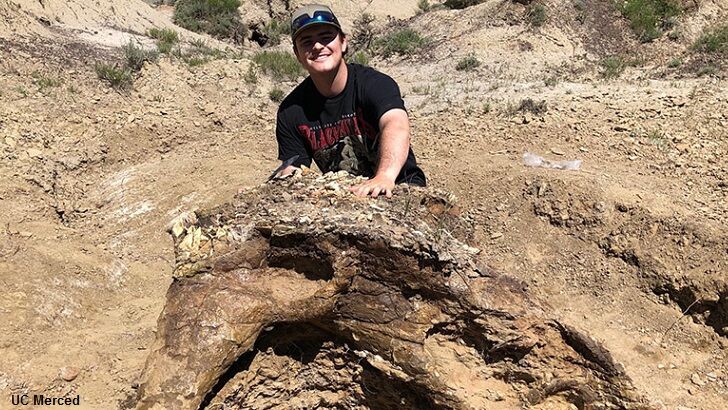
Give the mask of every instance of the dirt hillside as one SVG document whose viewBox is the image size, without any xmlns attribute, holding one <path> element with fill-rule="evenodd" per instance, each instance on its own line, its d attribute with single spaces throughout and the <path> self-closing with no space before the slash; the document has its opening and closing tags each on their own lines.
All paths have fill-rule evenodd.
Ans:
<svg viewBox="0 0 728 410">
<path fill-rule="evenodd" d="M 372 55 L 370 64 L 398 80 L 412 121 L 414 150 L 433 187 L 453 193 L 484 261 L 493 269 L 525 282 L 529 296 L 546 306 L 553 317 L 602 343 L 652 407 L 668 409 L 724 409 L 728 400 L 728 172 L 728 93 L 724 58 L 695 51 L 694 44 L 705 31 L 728 20 L 728 1 L 683 2 L 682 11 L 658 39 L 643 44 L 611 1 L 548 1 L 525 4 L 492 0 L 460 10 L 440 8 L 418 13 L 417 1 L 375 2 L 332 2 L 351 36 L 362 12 L 372 13 L 376 39 L 403 28 L 413 28 L 429 38 L 428 46 L 408 55 Z M 0 1 L 0 287 L 0 408 L 10 407 L 11 394 L 80 395 L 85 409 L 114 409 L 136 395 L 174 269 L 173 240 L 165 230 L 169 221 L 184 211 L 213 208 L 229 202 L 240 188 L 261 184 L 277 164 L 273 121 L 278 104 L 269 97 L 275 88 L 287 92 L 298 82 L 268 76 L 252 60 L 262 47 L 250 40 L 237 45 L 174 26 L 171 6 L 154 6 L 142 1 Z M 143 65 L 130 89 L 119 92 L 97 77 L 96 63 L 121 64 L 124 54 L 120 47 L 132 39 L 151 49 L 156 43 L 147 34 L 150 28 L 174 28 L 185 50 L 193 43 L 220 50 L 219 57 L 198 65 L 170 53 Z M 243 21 L 269 21 L 299 3 L 254 1 L 242 4 Z M 582 160 L 578 171 L 526 166 L 522 158 L 527 151 L 551 161 Z M 543 6 L 545 20 L 537 26 L 530 19 L 536 5 Z M 291 50 L 287 37 L 264 50 Z M 469 56 L 480 64 L 464 71 L 456 66 Z M 262 364 L 284 359 L 260 356 Z"/>
</svg>

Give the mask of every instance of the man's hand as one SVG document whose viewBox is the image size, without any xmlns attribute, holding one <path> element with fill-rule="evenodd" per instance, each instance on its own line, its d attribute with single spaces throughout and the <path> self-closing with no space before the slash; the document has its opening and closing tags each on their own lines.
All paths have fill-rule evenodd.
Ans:
<svg viewBox="0 0 728 410">
<path fill-rule="evenodd" d="M 282 179 L 290 175 L 296 173 L 294 172 L 301 169 L 292 165 L 290 165 L 285 168 L 281 170 L 273 176 L 273 179 Z"/>
<path fill-rule="evenodd" d="M 349 189 L 356 195 L 362 197 L 370 195 L 374 198 L 378 197 L 380 194 L 384 195 L 388 198 L 392 198 L 392 193 L 396 182 L 390 178 L 377 176 L 358 185 L 353 186 Z"/>
<path fill-rule="evenodd" d="M 375 198 L 382 194 L 391 199 L 396 179 L 407 158 L 409 147 L 409 122 L 406 111 L 399 109 L 391 109 L 381 116 L 379 123 L 381 135 L 378 166 L 375 176 L 371 179 L 363 183 L 349 188 L 358 196 L 369 196 Z"/>
</svg>

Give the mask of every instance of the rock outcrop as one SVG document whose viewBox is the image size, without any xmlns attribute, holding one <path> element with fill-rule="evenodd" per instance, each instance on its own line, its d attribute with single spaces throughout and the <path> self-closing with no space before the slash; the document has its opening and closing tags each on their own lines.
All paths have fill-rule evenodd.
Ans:
<svg viewBox="0 0 728 410">
<path fill-rule="evenodd" d="M 469 229 L 448 195 L 428 189 L 401 187 L 392 200 L 357 199 L 346 188 L 357 181 L 342 174 L 304 175 L 255 187 L 239 194 L 231 204 L 207 211 L 183 214 L 169 226 L 175 241 L 177 266 L 158 325 L 157 337 L 143 372 L 137 404 L 138 409 L 257 408 L 407 408 L 487 409 L 527 407 L 560 408 L 570 403 L 580 408 L 644 408 L 626 375 L 606 350 L 583 333 L 550 317 L 547 309 L 530 299 L 525 285 L 480 263 L 479 250 L 467 244 Z"/>
</svg>

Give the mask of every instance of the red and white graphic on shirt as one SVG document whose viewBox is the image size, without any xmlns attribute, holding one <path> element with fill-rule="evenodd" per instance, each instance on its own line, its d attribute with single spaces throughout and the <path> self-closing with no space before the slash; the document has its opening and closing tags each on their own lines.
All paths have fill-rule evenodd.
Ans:
<svg viewBox="0 0 728 410">
<path fill-rule="evenodd" d="M 359 109 L 357 113 L 353 113 L 345 115 L 338 121 L 332 124 L 327 124 L 323 126 L 312 126 L 305 124 L 298 125 L 298 131 L 302 137 L 306 140 L 313 152 L 327 148 L 337 143 L 340 139 L 351 136 L 362 136 L 373 141 L 376 137 L 377 132 L 374 127 L 363 119 L 363 113 Z"/>
</svg>

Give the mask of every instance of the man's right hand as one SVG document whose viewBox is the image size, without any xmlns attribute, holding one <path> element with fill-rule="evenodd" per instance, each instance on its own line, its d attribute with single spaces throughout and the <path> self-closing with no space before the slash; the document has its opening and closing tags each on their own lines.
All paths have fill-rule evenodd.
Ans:
<svg viewBox="0 0 728 410">
<path fill-rule="evenodd" d="M 292 174 L 297 170 L 300 170 L 300 168 L 291 165 L 281 170 L 277 173 L 275 174 L 274 179 L 281 179 L 286 177 Z"/>
</svg>

